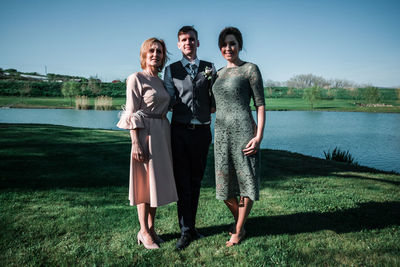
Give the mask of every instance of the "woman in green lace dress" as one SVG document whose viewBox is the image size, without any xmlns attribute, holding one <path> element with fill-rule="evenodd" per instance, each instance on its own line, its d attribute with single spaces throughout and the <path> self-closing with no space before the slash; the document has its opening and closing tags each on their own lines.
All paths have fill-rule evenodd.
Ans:
<svg viewBox="0 0 400 267">
<path fill-rule="evenodd" d="M 216 103 L 215 140 L 215 147 L 216 195 L 217 199 L 223 200 L 233 215 L 235 223 L 230 232 L 231 236 L 225 245 L 230 246 L 237 244 L 243 239 L 245 234 L 244 223 L 250 212 L 254 201 L 259 199 L 260 154 L 259 149 L 263 136 L 265 117 L 265 104 L 262 78 L 258 67 L 254 64 L 243 61 L 238 57 L 243 45 L 242 36 L 237 28 L 229 27 L 222 30 L 219 36 L 219 47 L 223 57 L 227 60 L 227 65 L 217 72 L 217 77 L 212 88 Z M 257 112 L 257 123 L 254 121 L 250 107 L 250 99 L 253 99 Z"/>
</svg>

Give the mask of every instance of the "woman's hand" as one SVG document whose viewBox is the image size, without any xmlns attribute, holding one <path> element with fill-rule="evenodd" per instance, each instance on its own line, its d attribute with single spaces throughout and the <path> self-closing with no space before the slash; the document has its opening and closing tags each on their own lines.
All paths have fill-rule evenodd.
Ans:
<svg viewBox="0 0 400 267">
<path fill-rule="evenodd" d="M 140 162 L 144 162 L 147 161 L 147 155 L 145 154 L 143 149 L 139 142 L 135 141 L 133 141 L 132 144 L 132 155 L 133 159 Z"/>
<path fill-rule="evenodd" d="M 137 161 L 142 162 L 144 162 L 148 160 L 148 155 L 144 153 L 144 151 L 139 141 L 139 129 L 134 129 L 130 131 L 132 146 L 132 158 Z"/>
<path fill-rule="evenodd" d="M 260 139 L 256 137 L 255 137 L 251 139 L 246 146 L 246 148 L 242 150 L 245 155 L 248 156 L 255 154 L 259 150 L 260 144 Z"/>
<path fill-rule="evenodd" d="M 260 145 L 263 138 L 263 135 L 265 123 L 265 106 L 258 106 L 257 109 L 257 123 L 254 127 L 254 135 L 255 137 L 250 140 L 245 149 L 242 150 L 245 155 L 248 156 L 255 154 L 260 149 Z"/>
</svg>

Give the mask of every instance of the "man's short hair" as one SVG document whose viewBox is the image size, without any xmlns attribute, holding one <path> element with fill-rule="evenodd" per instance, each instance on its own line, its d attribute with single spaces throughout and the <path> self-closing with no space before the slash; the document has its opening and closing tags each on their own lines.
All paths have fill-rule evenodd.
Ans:
<svg viewBox="0 0 400 267">
<path fill-rule="evenodd" d="M 198 33 L 193 26 L 183 26 L 178 32 L 178 39 L 179 41 L 179 37 L 180 35 L 190 33 L 188 32 L 193 31 L 195 34 L 197 40 L 198 38 Z"/>
</svg>

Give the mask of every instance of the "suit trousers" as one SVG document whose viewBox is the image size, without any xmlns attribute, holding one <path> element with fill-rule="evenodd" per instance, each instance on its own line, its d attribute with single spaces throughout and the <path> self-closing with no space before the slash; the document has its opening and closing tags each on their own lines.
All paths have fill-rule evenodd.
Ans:
<svg viewBox="0 0 400 267">
<path fill-rule="evenodd" d="M 178 196 L 178 200 L 177 204 L 178 210 L 178 219 L 182 235 L 189 233 L 192 234 L 196 231 L 195 225 L 201 182 L 206 167 L 208 150 L 212 139 L 210 127 L 204 127 L 192 129 L 183 125 L 171 122 L 171 143 L 172 149 L 174 174 Z"/>
</svg>

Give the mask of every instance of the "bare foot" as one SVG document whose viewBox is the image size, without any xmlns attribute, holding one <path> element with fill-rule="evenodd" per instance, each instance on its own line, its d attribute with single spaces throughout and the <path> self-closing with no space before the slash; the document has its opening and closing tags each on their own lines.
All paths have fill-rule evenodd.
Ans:
<svg viewBox="0 0 400 267">
<path fill-rule="evenodd" d="M 226 246 L 229 247 L 239 244 L 244 238 L 246 233 L 247 232 L 243 229 L 239 234 L 233 233 L 231 236 L 230 240 L 226 242 Z"/>
</svg>

